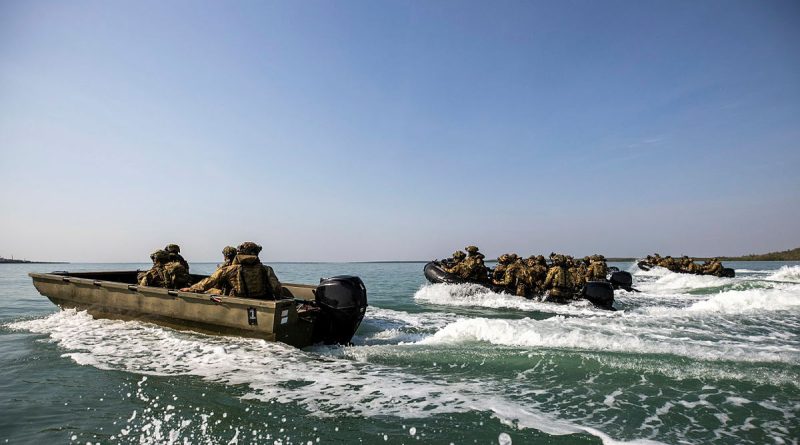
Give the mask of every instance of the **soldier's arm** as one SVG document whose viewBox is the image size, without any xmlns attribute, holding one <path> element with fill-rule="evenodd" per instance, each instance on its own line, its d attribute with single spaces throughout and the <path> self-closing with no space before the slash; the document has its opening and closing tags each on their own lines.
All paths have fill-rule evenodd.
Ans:
<svg viewBox="0 0 800 445">
<path fill-rule="evenodd" d="M 189 292 L 203 293 L 213 288 L 221 287 L 220 285 L 225 271 L 228 267 L 224 267 L 216 270 L 212 275 L 189 287 L 184 289 Z"/>
<path fill-rule="evenodd" d="M 282 288 L 281 284 L 273 270 L 270 266 L 264 266 L 266 270 L 267 274 L 268 283 L 272 290 L 274 296 L 277 300 L 282 297 Z"/>
<path fill-rule="evenodd" d="M 548 270 L 544 283 L 544 287 L 550 287 L 553 281 L 553 273 L 549 271 Z"/>
<path fill-rule="evenodd" d="M 150 271 L 148 271 L 140 275 L 138 282 L 138 285 L 143 286 L 149 286 L 149 283 Z"/>
</svg>

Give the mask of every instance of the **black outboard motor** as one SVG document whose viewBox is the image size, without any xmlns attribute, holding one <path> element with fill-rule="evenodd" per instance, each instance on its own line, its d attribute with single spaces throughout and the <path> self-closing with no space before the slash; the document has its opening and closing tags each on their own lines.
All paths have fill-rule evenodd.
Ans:
<svg viewBox="0 0 800 445">
<path fill-rule="evenodd" d="M 602 281 L 589 281 L 584 287 L 582 293 L 582 297 L 589 301 L 597 307 L 599 308 L 613 311 L 614 293 L 611 283 Z"/>
<path fill-rule="evenodd" d="M 633 291 L 632 283 L 633 281 L 632 276 L 629 272 L 625 271 L 617 271 L 610 274 L 609 280 L 612 285 L 614 289 L 623 289 L 627 291 Z"/>
<path fill-rule="evenodd" d="M 321 342 L 328 344 L 339 344 L 348 345 L 362 320 L 367 306 L 367 292 L 363 282 L 358 276 L 335 276 L 327 279 L 321 279 L 316 291 L 316 304 L 320 309 L 320 314 L 314 326 L 313 339 L 314 343 Z"/>
<path fill-rule="evenodd" d="M 731 268 L 723 268 L 720 276 L 723 277 L 730 278 L 734 278 L 735 276 L 735 270 Z"/>
</svg>

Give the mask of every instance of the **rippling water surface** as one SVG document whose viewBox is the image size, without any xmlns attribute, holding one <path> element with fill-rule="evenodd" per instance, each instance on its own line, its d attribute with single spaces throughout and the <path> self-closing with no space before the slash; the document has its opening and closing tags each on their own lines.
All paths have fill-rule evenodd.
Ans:
<svg viewBox="0 0 800 445">
<path fill-rule="evenodd" d="M 195 444 L 436 443 L 708 443 L 731 444 L 798 443 L 800 433 L 800 266 L 796 263 L 752 262 L 725 264 L 736 268 L 736 279 L 674 274 L 661 269 L 643 273 L 630 264 L 612 264 L 633 272 L 638 293 L 616 292 L 616 312 L 601 311 L 584 304 L 557 306 L 484 291 L 471 285 L 425 285 L 421 263 L 349 264 L 274 264 L 282 281 L 314 283 L 321 277 L 347 273 L 361 276 L 367 286 L 371 306 L 352 346 L 298 349 L 259 340 L 211 336 L 159 327 L 148 323 L 93 319 L 84 312 L 60 311 L 34 289 L 27 272 L 66 269 L 73 271 L 147 268 L 137 264 L 0 265 L 0 439 L 9 443 L 191 443 Z M 211 273 L 213 264 L 192 264 L 193 272 Z"/>
</svg>

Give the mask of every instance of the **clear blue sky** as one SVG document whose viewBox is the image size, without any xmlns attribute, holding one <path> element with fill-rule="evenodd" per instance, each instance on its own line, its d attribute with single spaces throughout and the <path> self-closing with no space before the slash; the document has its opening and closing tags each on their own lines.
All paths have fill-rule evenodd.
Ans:
<svg viewBox="0 0 800 445">
<path fill-rule="evenodd" d="M 180 243 L 189 261 L 219 260 L 221 247 L 251 239 L 264 245 L 264 260 L 331 261 L 439 258 L 474 242 L 491 257 L 503 252 L 638 255 L 649 253 L 706 255 L 760 252 L 800 246 L 800 1 L 554 1 L 550 2 L 384 1 L 221 2 L 213 1 L 1 1 L 0 8 L 0 255 L 43 260 L 98 261 L 147 261 L 149 252 L 169 242 Z"/>
</svg>

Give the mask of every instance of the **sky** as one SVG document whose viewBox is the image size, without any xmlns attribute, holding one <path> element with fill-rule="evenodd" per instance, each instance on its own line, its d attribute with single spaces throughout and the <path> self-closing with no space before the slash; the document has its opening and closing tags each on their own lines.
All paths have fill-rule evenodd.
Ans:
<svg viewBox="0 0 800 445">
<path fill-rule="evenodd" d="M 642 256 L 646 254 L 735 255 L 800 247 L 800 2 L 794 1 L 333 1 L 77 1 L 5 0 L 0 3 L 0 256 L 37 260 L 147 262 L 152 251 L 174 241 L 189 261 L 220 261 L 222 247 L 252 240 L 264 246 L 263 261 L 423 260 L 448 256 L 452 251 L 474 243 L 491 258 L 503 253 Z"/>
</svg>

